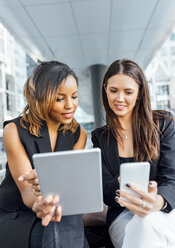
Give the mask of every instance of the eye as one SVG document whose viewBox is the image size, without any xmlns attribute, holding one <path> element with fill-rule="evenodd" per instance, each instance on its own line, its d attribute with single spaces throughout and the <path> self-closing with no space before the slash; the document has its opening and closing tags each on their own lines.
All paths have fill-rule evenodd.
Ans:
<svg viewBox="0 0 175 248">
<path fill-rule="evenodd" d="M 57 97 L 56 102 L 60 102 L 64 99 L 62 98 L 58 98 Z"/>
<path fill-rule="evenodd" d="M 133 92 L 131 91 L 126 91 L 126 94 L 129 95 L 133 94 Z"/>
<path fill-rule="evenodd" d="M 72 96 L 73 99 L 77 99 L 78 98 L 77 94 L 76 96 Z"/>
<path fill-rule="evenodd" d="M 118 90 L 111 89 L 110 92 L 112 93 L 116 93 L 117 91 Z"/>
</svg>

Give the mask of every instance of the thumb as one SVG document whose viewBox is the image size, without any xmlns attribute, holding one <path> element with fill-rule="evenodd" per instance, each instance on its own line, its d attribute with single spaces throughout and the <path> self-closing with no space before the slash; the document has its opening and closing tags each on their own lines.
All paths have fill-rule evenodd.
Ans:
<svg viewBox="0 0 175 248">
<path fill-rule="evenodd" d="M 157 195 L 157 182 L 153 181 L 150 181 L 148 185 L 148 192 L 151 193 L 156 193 Z"/>
</svg>

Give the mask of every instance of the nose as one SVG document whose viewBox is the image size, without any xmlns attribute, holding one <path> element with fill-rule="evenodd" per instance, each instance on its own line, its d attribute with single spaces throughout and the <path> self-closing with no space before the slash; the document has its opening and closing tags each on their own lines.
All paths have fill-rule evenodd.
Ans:
<svg viewBox="0 0 175 248">
<path fill-rule="evenodd" d="M 65 104 L 65 108 L 67 109 L 71 109 L 73 107 L 73 103 L 71 98 L 67 98 Z"/>
<path fill-rule="evenodd" d="M 122 92 L 118 92 L 117 96 L 117 100 L 122 102 L 123 100 L 124 102 L 124 94 Z"/>
</svg>

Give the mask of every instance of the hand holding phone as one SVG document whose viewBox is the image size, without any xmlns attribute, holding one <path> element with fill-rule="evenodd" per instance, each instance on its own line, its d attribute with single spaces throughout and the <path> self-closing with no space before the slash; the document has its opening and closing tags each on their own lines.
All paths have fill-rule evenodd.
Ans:
<svg viewBox="0 0 175 248">
<path fill-rule="evenodd" d="M 148 191 L 149 176 L 150 170 L 150 163 L 148 162 L 132 162 L 130 163 L 124 163 L 120 165 L 120 190 L 128 193 L 133 195 L 134 196 L 141 198 L 141 196 L 137 194 L 137 193 L 133 191 L 128 187 L 127 188 L 126 184 L 133 184 L 139 187 L 143 190 Z M 124 200 L 128 202 L 128 200 L 124 199 Z"/>
</svg>

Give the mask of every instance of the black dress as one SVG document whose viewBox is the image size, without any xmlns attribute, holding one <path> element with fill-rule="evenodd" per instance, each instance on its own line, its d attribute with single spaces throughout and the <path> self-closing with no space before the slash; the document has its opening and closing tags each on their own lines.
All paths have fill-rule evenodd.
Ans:
<svg viewBox="0 0 175 248">
<path fill-rule="evenodd" d="M 82 217 L 81 215 L 67 216 L 62 218 L 60 223 L 51 222 L 46 228 L 42 228 L 40 222 L 37 218 L 35 213 L 29 208 L 24 205 L 20 192 L 13 179 L 9 169 L 8 163 L 7 161 L 5 178 L 0 186 L 0 248 L 11 248 L 15 247 L 20 248 L 29 248 L 29 241 L 31 230 L 38 230 L 39 233 L 44 233 L 44 239 L 43 247 L 53 247 L 51 242 L 57 242 L 54 247 L 84 248 L 84 233 Z M 13 121 L 16 124 L 21 142 L 27 153 L 33 169 L 34 167 L 32 159 L 32 155 L 36 153 L 51 152 L 51 147 L 48 129 L 45 122 L 41 130 L 41 138 L 30 134 L 28 130 L 21 127 L 20 122 L 21 117 L 5 122 L 4 126 Z M 69 130 L 64 135 L 62 131 L 59 130 L 56 144 L 55 151 L 59 151 L 72 150 L 74 145 L 78 141 L 80 134 L 80 127 L 79 125 L 76 131 L 73 135 Z M 53 240 L 56 233 L 58 241 Z M 50 231 L 53 235 L 50 239 Z"/>
</svg>

